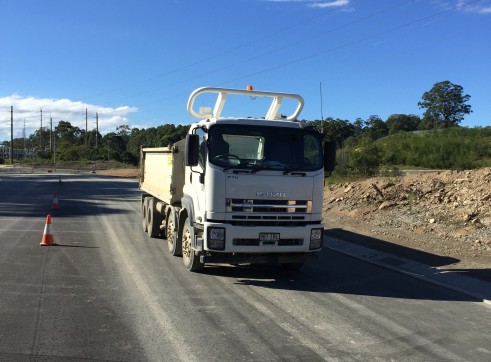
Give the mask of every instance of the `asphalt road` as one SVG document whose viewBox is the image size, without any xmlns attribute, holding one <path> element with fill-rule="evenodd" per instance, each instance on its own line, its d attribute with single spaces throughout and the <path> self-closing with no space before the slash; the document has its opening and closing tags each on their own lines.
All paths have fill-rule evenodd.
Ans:
<svg viewBox="0 0 491 362">
<path fill-rule="evenodd" d="M 60 185 L 58 175 L 0 175 L 0 361 L 337 361 L 405 361 L 487 361 L 491 360 L 491 308 L 464 295 L 331 251 L 322 251 L 319 261 L 308 264 L 298 273 L 288 273 L 273 267 L 252 268 L 225 266 L 207 266 L 204 273 L 197 274 L 186 271 L 181 259 L 168 255 L 165 240 L 150 239 L 141 231 L 139 193 L 136 181 L 91 175 L 64 175 Z M 53 235 L 58 246 L 40 247 L 47 212 L 51 213 Z M 58 192 L 59 210 L 51 210 L 54 192 Z"/>
</svg>

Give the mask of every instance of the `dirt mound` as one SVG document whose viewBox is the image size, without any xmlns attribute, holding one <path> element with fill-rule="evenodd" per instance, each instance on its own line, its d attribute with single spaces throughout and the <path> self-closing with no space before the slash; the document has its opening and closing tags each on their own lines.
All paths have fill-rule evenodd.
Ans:
<svg viewBox="0 0 491 362">
<path fill-rule="evenodd" d="M 139 178 L 140 176 L 140 169 L 132 168 L 109 168 L 111 169 L 102 170 L 98 170 L 94 173 L 107 176 L 122 177 L 135 178 Z"/>
<path fill-rule="evenodd" d="M 491 168 L 470 171 L 448 171 L 432 173 L 421 173 L 393 178 L 379 177 L 361 181 L 326 187 L 324 197 L 325 221 L 327 227 L 340 228 L 367 235 L 437 255 L 454 257 L 459 268 L 480 268 L 489 270 L 491 263 Z"/>
</svg>

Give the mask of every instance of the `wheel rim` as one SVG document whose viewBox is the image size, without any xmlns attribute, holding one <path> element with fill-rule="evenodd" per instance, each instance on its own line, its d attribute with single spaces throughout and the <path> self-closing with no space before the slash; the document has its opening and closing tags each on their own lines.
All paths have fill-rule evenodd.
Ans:
<svg viewBox="0 0 491 362">
<path fill-rule="evenodd" d="M 169 220 L 167 224 L 167 228 L 166 232 L 169 251 L 173 251 L 175 247 L 174 227 L 174 222 L 173 220 Z"/>
<path fill-rule="evenodd" d="M 191 237 L 190 230 L 186 228 L 185 228 L 182 239 L 182 249 L 183 258 L 185 258 L 187 262 L 188 261 L 190 260 L 192 251 L 191 248 Z"/>
</svg>

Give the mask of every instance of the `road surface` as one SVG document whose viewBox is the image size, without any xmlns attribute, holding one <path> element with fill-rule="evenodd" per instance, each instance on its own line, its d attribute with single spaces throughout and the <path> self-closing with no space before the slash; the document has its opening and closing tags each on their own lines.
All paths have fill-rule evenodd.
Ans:
<svg viewBox="0 0 491 362">
<path fill-rule="evenodd" d="M 0 361 L 219 361 L 377 361 L 452 361 L 491 361 L 491 308 L 464 295 L 327 250 L 321 252 L 319 261 L 308 264 L 298 273 L 288 273 L 273 267 L 206 266 L 204 273 L 198 274 L 186 271 L 181 259 L 168 254 L 165 240 L 148 238 L 142 231 L 140 216 L 140 194 L 135 180 L 85 175 L 63 175 L 61 184 L 58 175 L 0 175 Z M 47 212 L 52 214 L 52 233 L 58 246 L 40 247 Z M 58 192 L 59 210 L 52 210 L 53 192 Z"/>
</svg>

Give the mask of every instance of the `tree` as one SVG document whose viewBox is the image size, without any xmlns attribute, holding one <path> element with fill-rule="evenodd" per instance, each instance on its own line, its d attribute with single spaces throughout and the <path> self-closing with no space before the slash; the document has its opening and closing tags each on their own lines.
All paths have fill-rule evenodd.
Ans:
<svg viewBox="0 0 491 362">
<path fill-rule="evenodd" d="M 126 143 L 127 143 L 130 137 L 131 131 L 130 127 L 127 125 L 121 125 L 116 128 L 117 134 L 119 136 L 123 138 Z"/>
<path fill-rule="evenodd" d="M 139 157 L 140 153 L 140 149 L 142 146 L 145 147 L 147 146 L 145 140 L 145 131 L 144 129 L 140 130 L 137 128 L 133 128 L 127 145 L 127 150 L 133 154 L 134 155 Z"/>
<path fill-rule="evenodd" d="M 354 137 L 355 136 L 360 136 L 363 134 L 365 121 L 361 118 L 358 118 L 353 122 L 355 133 Z"/>
<path fill-rule="evenodd" d="M 110 132 L 104 136 L 103 141 L 106 147 L 108 155 L 108 160 L 111 159 L 121 162 L 123 162 L 123 155 L 126 151 L 126 144 L 123 137 L 113 132 Z"/>
<path fill-rule="evenodd" d="M 389 130 L 386 124 L 379 116 L 375 115 L 371 115 L 365 122 L 364 134 L 372 140 L 375 140 L 387 136 L 389 132 Z"/>
<path fill-rule="evenodd" d="M 420 117 L 415 115 L 397 114 L 392 114 L 387 118 L 386 124 L 389 129 L 389 134 L 395 134 L 401 132 L 407 132 L 414 131 L 418 130 L 419 125 L 421 121 Z"/>
<path fill-rule="evenodd" d="M 335 119 L 328 117 L 322 123 L 318 120 L 309 123 L 319 130 L 323 129 L 324 138 L 328 140 L 336 141 L 338 147 L 341 148 L 343 144 L 345 139 L 349 137 L 354 135 L 354 125 L 347 120 Z"/>
<path fill-rule="evenodd" d="M 463 86 L 452 84 L 449 80 L 435 83 L 431 90 L 424 93 L 422 97 L 422 101 L 418 102 L 419 109 L 427 109 L 424 113 L 420 128 L 424 129 L 441 128 L 447 128 L 452 126 L 456 126 L 464 119 L 464 115 L 471 113 L 471 106 L 465 103 L 471 98 L 468 94 L 463 95 Z"/>
<path fill-rule="evenodd" d="M 61 120 L 55 128 L 54 130 L 56 134 L 60 139 L 61 142 L 65 142 L 71 146 L 76 145 L 80 145 L 84 139 L 81 136 L 81 130 L 77 127 L 72 126 L 70 122 L 65 121 Z"/>
</svg>

